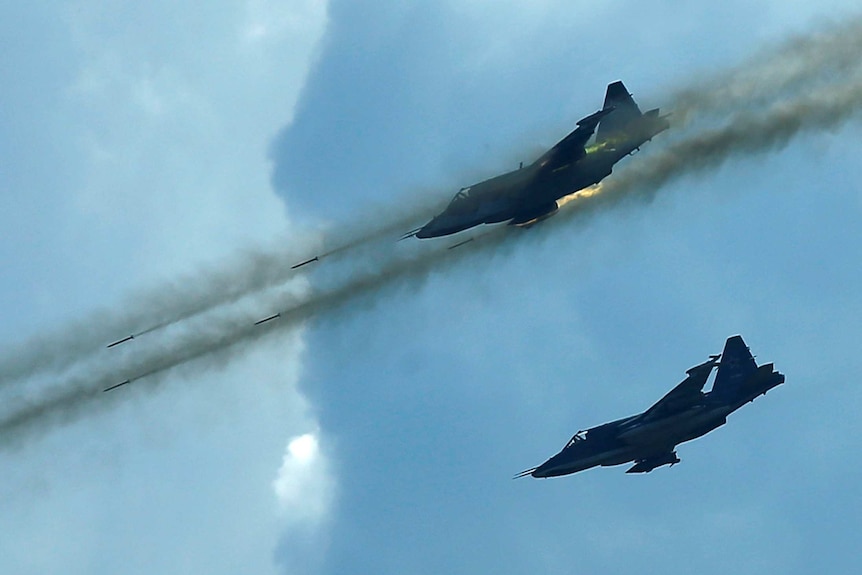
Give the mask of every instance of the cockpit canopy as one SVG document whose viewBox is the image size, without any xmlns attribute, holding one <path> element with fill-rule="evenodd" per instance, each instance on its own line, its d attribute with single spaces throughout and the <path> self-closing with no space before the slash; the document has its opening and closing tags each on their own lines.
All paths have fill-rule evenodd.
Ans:
<svg viewBox="0 0 862 575">
<path fill-rule="evenodd" d="M 466 187 L 460 189 L 455 195 L 450 203 L 450 205 L 462 200 L 466 199 L 469 195 L 471 187 Z"/>
<path fill-rule="evenodd" d="M 572 437 L 566 445 L 565 448 L 566 450 L 576 444 L 586 440 L 586 430 L 580 430 Z"/>
</svg>

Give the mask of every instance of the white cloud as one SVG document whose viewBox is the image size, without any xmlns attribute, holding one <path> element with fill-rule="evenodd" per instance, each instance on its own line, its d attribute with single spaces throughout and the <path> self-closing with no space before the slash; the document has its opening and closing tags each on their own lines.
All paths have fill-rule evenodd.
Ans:
<svg viewBox="0 0 862 575">
<path fill-rule="evenodd" d="M 305 526 L 315 527 L 325 520 L 332 504 L 335 493 L 335 484 L 324 455 L 321 451 L 316 434 L 307 433 L 293 438 L 288 442 L 284 455 L 283 462 L 272 485 L 283 515 L 291 525 L 301 524 Z"/>
<path fill-rule="evenodd" d="M 246 21 L 243 27 L 242 37 L 246 42 L 253 43 L 283 41 L 287 39 L 301 44 L 308 42 L 309 37 L 317 38 L 314 27 L 309 27 L 309 22 L 325 21 L 327 9 L 327 0 L 295 0 L 290 3 L 271 0 L 249 0 L 246 4 Z"/>
<path fill-rule="evenodd" d="M 327 22 L 325 2 L 264 3 L 270 11 L 258 14 L 262 23 L 273 16 L 264 40 L 251 48 L 243 38 L 253 1 L 224 0 L 201 10 L 168 1 L 139 4 L 78 1 L 65 9 L 65 27 L 33 8 L 32 28 L 21 33 L 45 49 L 8 51 L 22 69 L 44 70 L 59 60 L 63 68 L 20 78 L 16 84 L 22 95 L 49 93 L 39 104 L 12 100 L 27 147 L 0 133 L 0 149 L 16 149 L 16 160 L 44 169 L 22 171 L 22 180 L 0 173 L 0 187 L 17 191 L 15 204 L 0 212 L 0 223 L 22 232 L 22 244 L 5 263 L 0 289 L 9 308 L 24 310 L 0 326 L 1 340 L 16 341 L 32 327 L 34 314 L 58 324 L 120 299 L 132 290 L 191 275 L 203 265 L 221 262 L 241 248 L 290 236 L 293 232 L 282 201 L 270 190 L 267 151 L 272 136 L 289 123 Z M 272 559 L 284 521 L 273 508 L 270 481 L 285 435 L 316 427 L 297 388 L 302 349 L 301 336 L 293 334 L 256 346 L 230 365 L 174 372 L 156 392 L 142 379 L 119 409 L 96 413 L 17 451 L 0 451 L 1 466 L 14 471 L 0 477 L 0 530 L 10 535 L 0 542 L 0 572 L 30 573 L 167 572 L 263 572 L 277 568 Z M 328 473 L 323 456 L 305 451 L 303 472 Z M 313 517 L 327 500 L 312 498 L 304 517 Z"/>
<path fill-rule="evenodd" d="M 122 7 L 98 11 L 86 4 L 72 16 L 77 48 L 82 55 L 80 69 L 68 94 L 78 146 L 85 159 L 84 180 L 76 193 L 76 206 L 82 218 L 74 222 L 77 242 L 103 238 L 122 225 L 127 241 L 122 245 L 136 259 L 138 275 L 172 276 L 203 258 L 211 260 L 235 250 L 238 242 L 264 241 L 287 228 L 283 205 L 270 189 L 267 150 L 271 137 L 292 119 L 292 111 L 326 25 L 326 3 L 301 0 L 284 3 L 227 1 L 221 8 L 210 7 L 211 21 L 199 22 L 187 15 L 176 15 L 173 3 L 155 3 L 130 14 Z M 266 42 L 257 42 L 252 50 L 242 38 L 247 27 L 265 26 Z M 194 24 L 194 35 L 181 26 Z M 180 236 L 185 244 L 176 250 Z"/>
</svg>

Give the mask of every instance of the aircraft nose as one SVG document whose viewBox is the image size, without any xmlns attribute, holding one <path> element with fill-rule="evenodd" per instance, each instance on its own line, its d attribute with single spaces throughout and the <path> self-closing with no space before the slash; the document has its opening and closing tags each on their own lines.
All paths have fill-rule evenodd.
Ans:
<svg viewBox="0 0 862 575">
<path fill-rule="evenodd" d="M 417 238 L 432 238 L 450 235 L 464 230 L 481 223 L 481 220 L 476 221 L 453 216 L 454 215 L 443 213 L 433 218 L 415 234 Z"/>
<path fill-rule="evenodd" d="M 438 226 L 438 217 L 433 218 L 416 232 L 415 237 L 422 239 L 427 238 L 434 237 Z"/>
<path fill-rule="evenodd" d="M 447 235 L 459 230 L 453 226 L 453 223 L 450 218 L 443 215 L 439 215 L 433 218 L 416 233 L 416 238 L 432 238 Z"/>
<path fill-rule="evenodd" d="M 553 456 L 539 466 L 533 471 L 532 476 L 536 478 L 548 478 L 566 474 L 572 472 L 566 470 L 568 460 L 566 455 L 562 452 Z"/>
<path fill-rule="evenodd" d="M 534 469 L 531 474 L 533 478 L 547 478 L 551 476 L 549 470 L 553 461 L 549 460 Z"/>
</svg>

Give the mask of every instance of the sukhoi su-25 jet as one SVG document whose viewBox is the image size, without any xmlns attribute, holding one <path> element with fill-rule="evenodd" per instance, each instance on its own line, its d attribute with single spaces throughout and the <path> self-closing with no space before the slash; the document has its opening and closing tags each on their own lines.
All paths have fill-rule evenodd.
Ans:
<svg viewBox="0 0 862 575">
<path fill-rule="evenodd" d="M 608 85 L 603 108 L 577 122 L 577 128 L 531 164 L 462 189 L 458 192 L 445 210 L 422 227 L 407 234 L 403 237 L 431 238 L 448 235 L 482 224 L 506 222 L 512 225 L 530 225 L 557 212 L 559 199 L 598 183 L 611 173 L 614 164 L 669 127 L 667 116 L 660 115 L 658 108 L 642 113 L 621 80 Z M 595 132 L 596 138 L 592 145 L 586 145 Z"/>
<path fill-rule="evenodd" d="M 675 449 L 678 444 L 700 437 L 725 424 L 728 415 L 773 388 L 784 383 L 784 375 L 774 370 L 773 363 L 758 366 L 741 336 L 736 335 L 727 339 L 723 353 L 687 371 L 687 378 L 645 412 L 576 433 L 560 452 L 539 466 L 520 473 L 516 477 L 531 475 L 537 479 L 571 474 L 598 466 L 611 466 L 634 462 L 628 473 L 649 472 L 657 467 L 679 463 Z M 716 365 L 718 369 L 711 391 L 704 393 L 702 389 Z"/>
</svg>

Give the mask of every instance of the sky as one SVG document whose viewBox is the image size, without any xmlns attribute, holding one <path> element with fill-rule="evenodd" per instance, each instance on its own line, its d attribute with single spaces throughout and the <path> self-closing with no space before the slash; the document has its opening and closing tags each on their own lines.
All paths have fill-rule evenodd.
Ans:
<svg viewBox="0 0 862 575">
<path fill-rule="evenodd" d="M 415 273 L 400 273 L 388 263 L 432 247 L 389 243 L 388 236 L 290 276 L 283 267 L 410 215 L 422 220 L 458 189 L 532 159 L 600 107 L 606 84 L 621 78 L 643 109 L 666 108 L 683 87 L 706 87 L 730 68 L 762 69 L 765 85 L 780 64 L 771 47 L 859 16 L 853 2 L 736 2 L 684 8 L 669 2 L 357 2 L 221 0 L 203 12 L 196 5 L 172 2 L 132 3 L 84 1 L 0 7 L 3 47 L 0 61 L 0 198 L 3 322 L 0 332 L 0 415 L 73 390 L 74 408 L 56 408 L 0 438 L 0 571 L 12 573 L 559 573 L 662 569 L 670 573 L 851 571 L 859 507 L 859 391 L 850 375 L 862 368 L 856 347 L 862 298 L 859 115 L 661 182 L 637 198 L 570 218 L 561 215 L 498 244 L 465 246 Z M 575 431 L 644 410 L 738 332 L 761 362 L 774 362 L 788 383 L 731 416 L 726 426 L 678 449 L 682 464 L 633 477 L 617 466 L 552 480 L 510 479 L 557 452 Z M 173 357 L 204 333 L 283 310 L 286 301 L 346 285 L 337 306 L 324 301 L 280 327 L 101 394 L 102 381 L 121 381 L 141 357 Z M 104 344 L 222 293 L 267 284 L 261 295 L 231 299 L 222 309 L 105 351 Z M 726 109 L 692 128 L 670 130 L 621 163 L 608 183 L 655 164 L 664 148 L 737 113 Z M 349 281 L 377 271 L 384 279 L 367 288 Z M 804 83 L 796 97 L 815 93 Z"/>
</svg>

